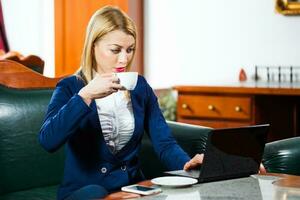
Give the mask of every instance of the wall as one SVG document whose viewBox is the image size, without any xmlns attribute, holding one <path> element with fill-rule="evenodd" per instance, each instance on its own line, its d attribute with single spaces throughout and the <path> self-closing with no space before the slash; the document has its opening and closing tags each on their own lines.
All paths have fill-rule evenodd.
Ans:
<svg viewBox="0 0 300 200">
<path fill-rule="evenodd" d="M 300 16 L 287 17 L 274 13 L 274 0 L 216 0 L 212 1 L 196 0 L 183 1 L 179 0 L 144 0 L 145 19 L 144 24 L 145 39 L 144 54 L 146 78 L 155 89 L 180 84 L 222 83 L 236 81 L 241 67 L 245 69 L 249 78 L 253 73 L 255 65 L 300 65 L 300 38 Z M 8 38 L 11 49 L 21 52 L 25 55 L 34 54 L 41 56 L 45 61 L 45 74 L 54 77 L 54 0 L 2 0 L 3 9 Z"/>
<path fill-rule="evenodd" d="M 10 48 L 10 50 L 17 51 L 21 53 L 25 56 L 32 54 L 40 56 L 45 62 L 45 76 L 54 76 L 54 4 L 53 0 L 2 0 L 2 5 L 4 16 L 6 31 Z"/>
<path fill-rule="evenodd" d="M 229 82 L 237 81 L 240 68 L 244 68 L 249 79 L 253 74 L 255 65 L 270 65 L 274 66 L 283 65 L 295 65 L 300 66 L 300 16 L 283 16 L 274 12 L 274 0 L 216 0 L 212 1 L 200 0 L 191 0 L 187 1 L 177 0 L 147 0 L 144 7 L 145 15 L 145 42 L 144 46 L 145 52 L 144 56 L 145 62 L 145 74 L 147 79 L 154 88 L 161 88 L 181 84 L 207 84 L 216 83 L 223 84 Z"/>
</svg>

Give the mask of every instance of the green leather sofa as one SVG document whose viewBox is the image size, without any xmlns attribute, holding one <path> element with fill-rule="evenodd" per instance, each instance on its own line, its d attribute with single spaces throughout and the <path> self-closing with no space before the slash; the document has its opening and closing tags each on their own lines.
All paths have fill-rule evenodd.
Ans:
<svg viewBox="0 0 300 200">
<path fill-rule="evenodd" d="M 1 61 L 0 63 L 0 200 L 51 200 L 56 199 L 56 191 L 62 177 L 63 171 L 64 155 L 63 150 L 52 154 L 48 153 L 41 148 L 38 142 L 38 133 L 42 123 L 53 89 L 41 88 L 36 87 L 29 89 L 17 89 L 5 86 L 8 75 L 1 73 Z M 270 172 L 286 173 L 300 175 L 300 147 L 299 149 L 300 137 L 270 143 L 266 145 L 264 157 L 264 164 Z M 185 151 L 192 156 L 197 152 L 203 152 L 205 147 L 206 138 L 211 129 L 206 127 L 197 126 L 173 122 L 168 122 L 173 132 L 174 136 Z M 162 172 L 166 170 L 159 162 L 153 151 L 150 140 L 145 133 L 140 156 L 142 169 L 145 175 L 148 179 L 162 175 Z M 23 72 L 22 77 L 26 76 Z"/>
</svg>

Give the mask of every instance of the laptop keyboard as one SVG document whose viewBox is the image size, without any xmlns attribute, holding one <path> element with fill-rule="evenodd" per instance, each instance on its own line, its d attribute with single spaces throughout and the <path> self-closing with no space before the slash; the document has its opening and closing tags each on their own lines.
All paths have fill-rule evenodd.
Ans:
<svg viewBox="0 0 300 200">
<path fill-rule="evenodd" d="M 173 171 L 168 171 L 164 172 L 165 174 L 172 175 L 182 176 L 194 178 L 198 179 L 198 178 L 200 174 L 200 170 L 187 170 L 189 171 L 181 170 L 177 170 Z"/>
</svg>

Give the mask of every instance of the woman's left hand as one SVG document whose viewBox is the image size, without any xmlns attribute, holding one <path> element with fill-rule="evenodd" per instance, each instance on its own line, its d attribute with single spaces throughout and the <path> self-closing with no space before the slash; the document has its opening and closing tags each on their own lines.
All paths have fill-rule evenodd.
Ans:
<svg viewBox="0 0 300 200">
<path fill-rule="evenodd" d="M 263 164 L 261 163 L 260 162 L 259 173 L 267 173 L 267 172 Z"/>
<path fill-rule="evenodd" d="M 186 162 L 183 169 L 185 170 L 189 170 L 194 168 L 202 164 L 204 156 L 204 154 L 196 154 L 190 161 Z"/>
</svg>

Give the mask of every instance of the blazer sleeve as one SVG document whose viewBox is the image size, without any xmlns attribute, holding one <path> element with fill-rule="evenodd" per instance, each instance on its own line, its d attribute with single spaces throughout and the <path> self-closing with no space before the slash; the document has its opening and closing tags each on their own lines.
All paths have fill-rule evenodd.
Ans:
<svg viewBox="0 0 300 200">
<path fill-rule="evenodd" d="M 39 133 L 39 141 L 43 148 L 50 152 L 53 152 L 60 148 L 68 139 L 72 134 L 75 134 L 78 129 L 80 122 L 91 110 L 91 109 L 74 90 L 78 83 L 77 79 L 74 75 L 73 77 L 66 78 L 59 82 L 56 87 L 51 98 L 45 118 Z"/>
<path fill-rule="evenodd" d="M 172 135 L 171 131 L 166 122 L 162 114 L 158 104 L 157 98 L 154 93 L 151 87 L 146 82 L 147 98 L 146 102 L 145 125 L 145 129 L 151 139 L 154 149 L 159 158 L 164 165 L 170 170 L 177 170 L 182 169 L 185 163 L 190 160 L 190 158 L 187 153 L 183 151 L 183 150 L 177 143 L 175 139 Z"/>
</svg>

